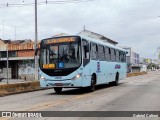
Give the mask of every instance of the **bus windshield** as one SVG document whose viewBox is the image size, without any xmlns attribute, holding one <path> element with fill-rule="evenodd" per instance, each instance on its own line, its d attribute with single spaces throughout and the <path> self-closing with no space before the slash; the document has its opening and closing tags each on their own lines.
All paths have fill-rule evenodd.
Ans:
<svg viewBox="0 0 160 120">
<path fill-rule="evenodd" d="M 56 38 L 45 40 L 43 40 L 41 44 L 40 55 L 40 68 L 43 69 L 60 69 L 75 68 L 79 67 L 81 64 L 81 54 L 80 39 L 77 37 L 64 37 L 62 38 Z"/>
</svg>

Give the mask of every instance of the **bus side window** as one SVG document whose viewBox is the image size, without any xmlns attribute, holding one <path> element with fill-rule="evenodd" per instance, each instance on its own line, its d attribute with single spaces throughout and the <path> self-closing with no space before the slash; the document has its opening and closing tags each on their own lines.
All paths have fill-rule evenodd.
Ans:
<svg viewBox="0 0 160 120">
<path fill-rule="evenodd" d="M 98 58 L 98 49 L 97 44 L 93 43 L 90 44 L 91 46 L 90 50 L 91 48 L 91 59 L 93 60 L 97 60 Z"/>
<path fill-rule="evenodd" d="M 126 53 L 122 51 L 120 51 L 120 62 L 126 62 Z"/>
<path fill-rule="evenodd" d="M 124 52 L 120 51 L 120 62 L 123 62 L 123 53 Z"/>
<path fill-rule="evenodd" d="M 82 42 L 83 48 L 82 46 L 83 51 L 82 49 L 83 53 L 83 65 L 85 66 L 89 63 L 90 57 L 89 52 L 90 54 L 89 49 L 89 42 L 88 41 L 83 39 Z"/>
<path fill-rule="evenodd" d="M 104 61 L 105 59 L 105 55 L 104 46 L 100 45 L 98 47 L 99 60 Z"/>
<path fill-rule="evenodd" d="M 111 48 L 111 61 L 114 62 L 116 61 L 116 54 L 115 49 Z"/>
<path fill-rule="evenodd" d="M 116 50 L 116 62 L 117 62 L 121 61 L 119 60 L 120 56 L 119 58 L 120 55 L 119 50 Z"/>
<path fill-rule="evenodd" d="M 111 55 L 110 48 L 106 47 L 105 48 L 105 55 L 106 61 L 110 61 L 111 59 Z"/>
<path fill-rule="evenodd" d="M 123 52 L 123 61 L 125 64 L 126 60 L 126 54 L 127 53 Z"/>
</svg>

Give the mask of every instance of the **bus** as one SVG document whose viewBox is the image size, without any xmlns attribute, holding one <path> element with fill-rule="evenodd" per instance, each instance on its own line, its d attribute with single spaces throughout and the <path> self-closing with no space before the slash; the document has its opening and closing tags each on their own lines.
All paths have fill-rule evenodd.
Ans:
<svg viewBox="0 0 160 120">
<path fill-rule="evenodd" d="M 125 78 L 127 69 L 126 64 L 126 51 L 123 49 L 108 43 L 95 39 L 84 36 L 78 35 L 75 35 L 71 36 L 65 36 L 43 39 L 40 44 L 39 57 L 39 67 L 38 74 L 40 82 L 40 86 L 43 88 L 44 87 L 53 87 L 56 93 L 60 93 L 62 90 L 62 88 L 82 88 L 87 87 L 88 91 L 92 92 L 96 89 L 95 88 L 96 85 L 112 83 L 113 85 L 117 86 L 120 80 Z"/>
</svg>

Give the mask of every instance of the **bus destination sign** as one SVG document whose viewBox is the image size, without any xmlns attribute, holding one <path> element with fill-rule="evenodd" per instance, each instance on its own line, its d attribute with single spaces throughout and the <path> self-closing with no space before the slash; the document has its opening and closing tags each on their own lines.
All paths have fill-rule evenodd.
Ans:
<svg viewBox="0 0 160 120">
<path fill-rule="evenodd" d="M 46 42 L 44 43 L 49 44 L 61 43 L 65 43 L 68 42 L 66 43 L 71 42 L 75 42 L 76 41 L 76 37 L 67 37 L 63 38 L 55 38 L 46 40 Z"/>
</svg>

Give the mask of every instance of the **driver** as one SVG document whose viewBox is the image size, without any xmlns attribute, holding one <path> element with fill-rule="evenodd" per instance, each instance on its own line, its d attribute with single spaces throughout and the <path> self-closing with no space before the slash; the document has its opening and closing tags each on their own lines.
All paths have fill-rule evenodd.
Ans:
<svg viewBox="0 0 160 120">
<path fill-rule="evenodd" d="M 75 50 L 74 47 L 72 47 L 67 50 L 66 48 L 66 52 L 68 53 L 64 54 L 63 58 L 62 56 L 62 62 L 64 60 L 66 62 L 70 62 L 68 61 L 73 62 L 76 60 L 75 54 Z"/>
<path fill-rule="evenodd" d="M 68 53 L 68 55 L 71 60 L 75 60 L 76 59 L 75 56 L 75 49 L 73 48 L 71 48 Z"/>
</svg>

